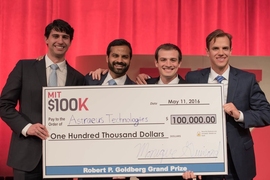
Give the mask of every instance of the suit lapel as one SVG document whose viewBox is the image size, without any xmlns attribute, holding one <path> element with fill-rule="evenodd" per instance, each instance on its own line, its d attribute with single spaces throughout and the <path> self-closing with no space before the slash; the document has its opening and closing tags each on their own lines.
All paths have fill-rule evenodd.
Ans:
<svg viewBox="0 0 270 180">
<path fill-rule="evenodd" d="M 70 65 L 69 65 L 67 61 L 66 60 L 67 70 L 67 74 L 65 86 L 71 86 L 73 83 L 72 84 L 74 77 L 75 79 L 74 75 L 73 70 Z"/>
<path fill-rule="evenodd" d="M 98 80 L 98 85 L 102 85 L 108 74 L 108 71 L 105 75 L 101 76 L 101 78 L 99 82 Z"/>
<path fill-rule="evenodd" d="M 206 69 L 201 70 L 201 76 L 199 78 L 198 83 L 208 83 L 209 76 L 210 72 L 210 68 L 206 68 Z"/>
<path fill-rule="evenodd" d="M 45 60 L 45 55 L 42 60 L 38 61 L 38 59 L 35 64 L 36 69 L 37 73 L 37 74 L 39 81 L 40 82 L 42 87 L 46 87 L 47 85 L 46 71 Z"/>
<path fill-rule="evenodd" d="M 229 78 L 228 91 L 227 98 L 227 102 L 232 102 L 234 97 L 235 93 L 238 83 L 237 73 L 235 69 L 232 67 L 230 67 Z"/>
</svg>

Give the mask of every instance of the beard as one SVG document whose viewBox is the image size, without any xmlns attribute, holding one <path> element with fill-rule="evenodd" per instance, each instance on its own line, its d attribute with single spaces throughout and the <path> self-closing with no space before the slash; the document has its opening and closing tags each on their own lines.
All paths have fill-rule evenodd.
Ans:
<svg viewBox="0 0 270 180">
<path fill-rule="evenodd" d="M 125 75 L 129 68 L 129 64 L 127 64 L 123 62 L 111 62 L 113 63 L 108 62 L 108 66 L 111 72 L 112 71 L 115 75 L 116 73 L 117 77 L 121 77 L 121 76 Z M 120 65 L 124 67 L 122 68 L 115 68 L 114 65 Z"/>
</svg>

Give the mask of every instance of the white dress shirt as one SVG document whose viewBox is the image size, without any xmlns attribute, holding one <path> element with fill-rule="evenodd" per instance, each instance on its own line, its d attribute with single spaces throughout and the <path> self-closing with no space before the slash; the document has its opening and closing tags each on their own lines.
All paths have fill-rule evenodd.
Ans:
<svg viewBox="0 0 270 180">
<path fill-rule="evenodd" d="M 229 79 L 230 65 L 227 70 L 222 74 L 218 74 L 211 68 L 208 80 L 208 83 L 218 83 L 216 79 L 217 76 L 220 75 L 224 77 L 225 78 L 221 83 L 223 84 L 224 88 L 224 97 L 225 103 L 229 103 L 227 102 L 228 88 Z M 244 116 L 242 112 L 240 110 L 239 113 L 240 111 L 240 115 L 239 119 L 235 119 L 235 121 L 240 122 L 244 122 Z"/>
</svg>

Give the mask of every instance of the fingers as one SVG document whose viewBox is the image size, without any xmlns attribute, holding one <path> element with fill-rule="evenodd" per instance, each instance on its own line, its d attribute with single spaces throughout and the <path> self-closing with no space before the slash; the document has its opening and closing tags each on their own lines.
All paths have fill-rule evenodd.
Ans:
<svg viewBox="0 0 270 180">
<path fill-rule="evenodd" d="M 239 110 L 235 107 L 233 103 L 228 103 L 223 105 L 224 111 L 235 119 L 239 119 L 240 115 L 240 114 Z"/>
<path fill-rule="evenodd" d="M 139 74 L 136 78 L 136 83 L 141 85 L 146 84 L 147 84 L 146 80 L 150 78 L 147 74 Z"/>
<path fill-rule="evenodd" d="M 102 73 L 103 75 L 107 73 L 109 70 L 110 69 L 102 69 Z"/>
<path fill-rule="evenodd" d="M 35 59 L 39 61 L 42 60 L 44 56 L 40 56 Z"/>
<path fill-rule="evenodd" d="M 49 136 L 49 134 L 47 128 L 43 125 L 39 123 L 35 124 L 34 124 L 30 126 L 27 132 L 27 135 L 36 136 L 43 140 L 47 139 Z"/>
<path fill-rule="evenodd" d="M 182 179 L 188 180 L 186 179 L 191 179 L 196 178 L 196 174 L 195 176 L 194 173 L 191 171 L 185 171 L 187 172 L 183 173 L 182 177 L 184 178 Z"/>
<path fill-rule="evenodd" d="M 99 68 L 94 71 L 90 71 L 89 74 L 90 75 L 92 75 L 92 78 L 95 80 L 100 80 L 101 78 L 101 74 L 103 74 L 103 75 L 107 73 L 108 71 L 108 69 L 103 69 Z"/>
<path fill-rule="evenodd" d="M 125 179 L 127 177 L 118 176 L 116 177 L 111 178 L 113 179 Z"/>
</svg>

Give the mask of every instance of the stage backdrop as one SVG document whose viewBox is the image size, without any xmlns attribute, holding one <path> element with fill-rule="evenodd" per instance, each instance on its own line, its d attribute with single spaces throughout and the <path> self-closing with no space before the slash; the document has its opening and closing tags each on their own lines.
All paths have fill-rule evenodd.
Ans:
<svg viewBox="0 0 270 180">
<path fill-rule="evenodd" d="M 135 54 L 153 54 L 156 47 L 162 43 L 168 42 L 177 44 L 185 55 L 201 55 L 205 54 L 205 37 L 212 31 L 220 27 L 233 35 L 233 55 L 239 55 L 270 56 L 270 46 L 268 45 L 270 38 L 270 34 L 268 30 L 270 26 L 269 15 L 270 0 L 264 0 L 192 0 L 81 0 L 48 0 L 44 1 L 26 0 L 21 1 L 1 0 L 0 7 L 0 89 L 1 91 L 9 73 L 19 59 L 26 58 L 34 58 L 46 53 L 46 46 L 44 40 L 44 27 L 54 19 L 59 18 L 66 20 L 75 28 L 75 36 L 69 51 L 67 55 L 67 59 L 71 65 L 75 65 L 75 57 L 82 55 L 97 55 L 104 54 L 108 43 L 116 38 L 124 38 L 131 42 Z M 11 130 L 1 121 L 0 126 L 0 175 L 11 174 L 11 170 L 5 166 Z"/>
</svg>

